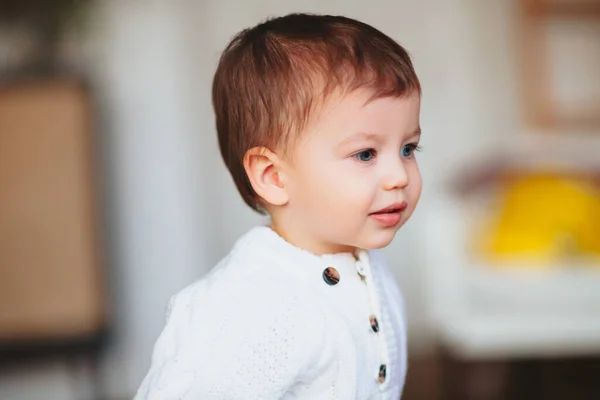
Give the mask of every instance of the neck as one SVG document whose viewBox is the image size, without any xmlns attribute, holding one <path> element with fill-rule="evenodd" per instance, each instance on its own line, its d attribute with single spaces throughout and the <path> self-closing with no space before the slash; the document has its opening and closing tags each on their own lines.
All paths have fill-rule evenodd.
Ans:
<svg viewBox="0 0 600 400">
<path fill-rule="evenodd" d="M 270 228 L 286 241 L 294 246 L 310 252 L 316 255 L 343 253 L 348 253 L 355 254 L 356 247 L 326 242 L 307 232 L 304 232 L 296 226 L 292 224 L 284 224 L 274 218 L 273 217 Z"/>
</svg>

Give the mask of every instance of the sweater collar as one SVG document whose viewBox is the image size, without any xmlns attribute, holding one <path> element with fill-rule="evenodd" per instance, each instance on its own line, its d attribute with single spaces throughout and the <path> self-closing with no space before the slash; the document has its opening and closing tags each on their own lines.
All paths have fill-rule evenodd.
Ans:
<svg viewBox="0 0 600 400">
<path fill-rule="evenodd" d="M 350 253 L 341 253 L 318 255 L 297 247 L 288 242 L 280 236 L 268 226 L 256 226 L 239 239 L 235 247 L 245 247 L 252 250 L 253 253 L 258 251 L 272 259 L 275 259 L 286 265 L 292 264 L 301 268 L 322 270 L 328 267 L 334 267 L 343 275 L 350 273 L 356 276 L 356 271 L 364 275 L 370 273 L 369 256 L 368 251 L 360 249 L 356 252 L 356 257 Z"/>
</svg>

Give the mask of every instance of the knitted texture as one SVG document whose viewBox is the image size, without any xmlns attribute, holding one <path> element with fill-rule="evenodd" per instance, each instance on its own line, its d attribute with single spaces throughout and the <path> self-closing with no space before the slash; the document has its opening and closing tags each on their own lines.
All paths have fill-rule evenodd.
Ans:
<svg viewBox="0 0 600 400">
<path fill-rule="evenodd" d="M 231 252 L 205 277 L 173 296 L 168 307 L 166 325 L 155 345 L 150 368 L 136 395 L 136 400 L 207 399 L 306 399 L 314 400 L 399 399 L 406 374 L 406 350 L 404 309 L 401 296 L 393 277 L 377 251 L 361 252 L 360 261 L 367 279 L 362 280 L 357 272 L 357 262 L 353 255 L 344 253 L 318 256 L 292 246 L 267 227 L 256 227 L 240 238 Z M 337 284 L 328 284 L 323 277 L 323 270 L 329 267 L 335 268 L 341 277 Z M 381 363 L 386 363 L 387 378 L 383 384 L 376 382 Z M 377 313 L 379 332 L 372 331 L 368 316 Z"/>
</svg>

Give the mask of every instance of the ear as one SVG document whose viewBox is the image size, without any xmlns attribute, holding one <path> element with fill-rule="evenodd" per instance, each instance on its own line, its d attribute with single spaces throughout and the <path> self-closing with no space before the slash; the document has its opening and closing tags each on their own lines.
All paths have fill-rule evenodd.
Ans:
<svg viewBox="0 0 600 400">
<path fill-rule="evenodd" d="M 269 204 L 279 206 L 287 204 L 289 199 L 285 185 L 285 181 L 282 169 L 283 165 L 282 161 L 275 153 L 264 147 L 254 147 L 247 151 L 243 159 L 243 164 L 249 180 L 255 192 Z"/>
</svg>

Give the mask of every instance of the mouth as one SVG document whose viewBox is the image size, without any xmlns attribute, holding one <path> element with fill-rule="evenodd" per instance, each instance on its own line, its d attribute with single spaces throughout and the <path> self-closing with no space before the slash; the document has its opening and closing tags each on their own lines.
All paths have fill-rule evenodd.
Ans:
<svg viewBox="0 0 600 400">
<path fill-rule="evenodd" d="M 407 206 L 406 201 L 401 203 L 395 203 L 385 208 L 375 212 L 368 215 L 377 222 L 385 227 L 391 227 L 396 225 L 401 221 L 402 213 L 406 210 Z"/>
<path fill-rule="evenodd" d="M 396 213 L 400 212 L 400 213 L 405 211 L 407 207 L 407 203 L 405 201 L 400 203 L 395 203 L 385 208 L 375 212 L 374 212 L 369 215 L 374 215 L 385 214 Z"/>
</svg>

